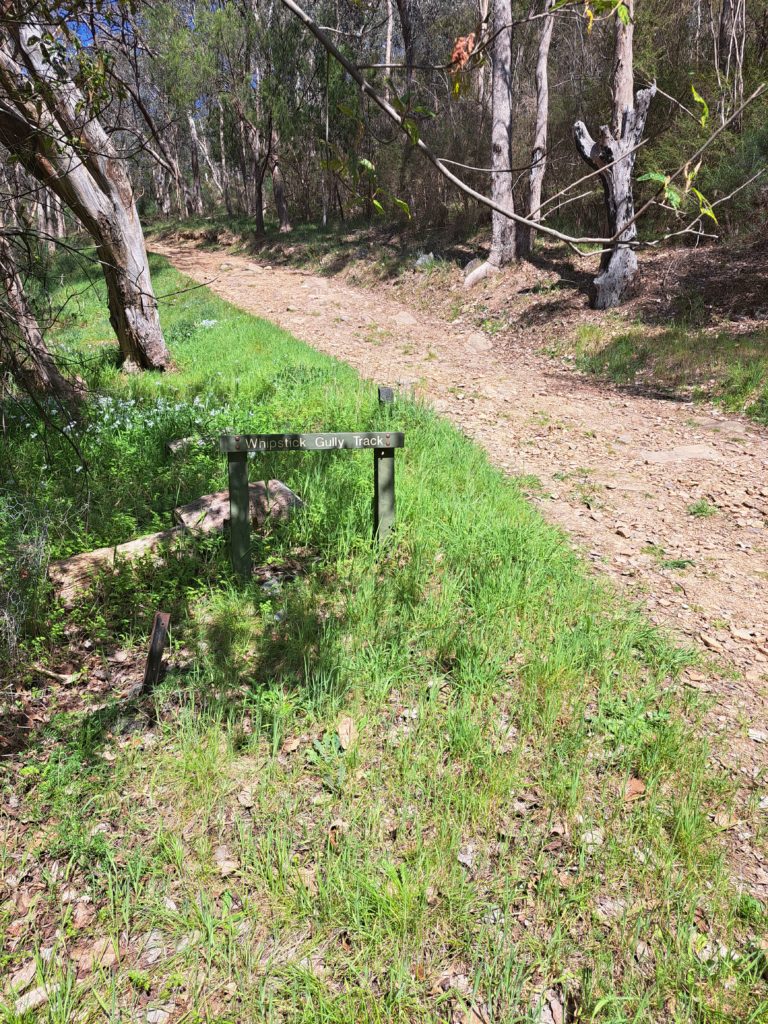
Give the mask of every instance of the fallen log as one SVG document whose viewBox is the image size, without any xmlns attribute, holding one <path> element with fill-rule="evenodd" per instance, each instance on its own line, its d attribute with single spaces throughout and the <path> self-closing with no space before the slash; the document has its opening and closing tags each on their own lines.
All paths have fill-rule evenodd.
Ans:
<svg viewBox="0 0 768 1024">
<path fill-rule="evenodd" d="M 87 589 L 96 574 L 126 560 L 135 560 L 150 553 L 158 564 L 164 556 L 176 548 L 185 535 L 204 535 L 223 531 L 229 522 L 229 491 L 223 490 L 197 499 L 174 510 L 173 516 L 177 525 L 169 529 L 142 536 L 126 543 L 93 550 L 49 563 L 48 575 L 65 607 L 71 607 L 78 596 Z M 279 480 L 259 481 L 249 485 L 250 506 L 252 525 L 257 528 L 262 527 L 268 519 L 285 520 L 304 503 L 293 491 Z"/>
</svg>

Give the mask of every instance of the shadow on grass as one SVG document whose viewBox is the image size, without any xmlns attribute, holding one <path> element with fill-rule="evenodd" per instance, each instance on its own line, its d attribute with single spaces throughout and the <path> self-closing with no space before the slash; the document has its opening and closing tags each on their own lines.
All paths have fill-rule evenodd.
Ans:
<svg viewBox="0 0 768 1024">
<path fill-rule="evenodd" d="M 583 353 L 576 359 L 580 368 L 609 380 L 623 390 L 655 397 L 689 400 L 693 398 L 709 398 L 720 402 L 731 411 L 743 410 L 760 422 L 768 422 L 768 330 L 754 330 L 740 334 L 721 332 L 716 335 L 680 326 L 671 328 L 653 337 L 638 329 L 615 337 L 606 344 Z"/>
</svg>

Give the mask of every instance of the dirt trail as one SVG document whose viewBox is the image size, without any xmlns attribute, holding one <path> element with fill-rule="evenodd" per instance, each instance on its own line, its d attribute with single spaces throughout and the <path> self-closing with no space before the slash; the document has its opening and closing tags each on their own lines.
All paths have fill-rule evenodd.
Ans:
<svg viewBox="0 0 768 1024">
<path fill-rule="evenodd" d="M 385 292 L 355 288 L 341 281 L 182 244 L 154 244 L 155 249 L 170 258 L 178 269 L 240 307 L 278 323 L 318 349 L 344 360 L 376 383 L 410 386 L 485 448 L 493 461 L 511 474 L 536 476 L 543 488 L 531 487 L 531 495 L 547 518 L 563 527 L 598 570 L 612 577 L 659 623 L 674 630 L 685 643 L 699 647 L 710 668 L 687 672 L 686 683 L 709 694 L 714 701 L 707 728 L 720 735 L 712 756 L 737 776 L 742 797 L 753 796 L 767 804 L 768 725 L 768 431 L 704 406 L 626 396 L 564 370 L 530 351 L 496 350 L 490 337 L 405 307 Z M 753 847 L 751 827 L 736 824 L 728 836 L 737 869 L 753 891 L 768 895 L 768 859 Z M 712 517 L 696 518 L 687 509 L 702 498 L 719 510 Z"/>
</svg>

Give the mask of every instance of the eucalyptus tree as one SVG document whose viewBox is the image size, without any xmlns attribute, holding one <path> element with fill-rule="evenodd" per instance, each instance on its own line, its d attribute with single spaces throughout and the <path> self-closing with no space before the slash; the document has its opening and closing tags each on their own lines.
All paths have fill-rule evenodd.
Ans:
<svg viewBox="0 0 768 1024">
<path fill-rule="evenodd" d="M 26 293 L 13 241 L 24 238 L 24 232 L 16 233 L 0 226 L 0 368 L 8 371 L 19 386 L 27 391 L 51 396 L 68 406 L 76 405 L 82 396 L 77 384 L 67 379 L 61 372 L 45 341 L 44 336 Z"/>
<path fill-rule="evenodd" d="M 67 26 L 68 13 L 58 7 L 5 0 L 0 28 L 0 143 L 21 162 L 26 171 L 51 190 L 76 216 L 94 240 L 107 287 L 110 316 L 126 368 L 165 369 L 171 360 L 163 339 L 142 231 L 125 162 L 97 117 L 91 97 L 98 94 L 104 79 L 98 60 L 73 64 L 72 53 L 80 39 Z"/>
</svg>

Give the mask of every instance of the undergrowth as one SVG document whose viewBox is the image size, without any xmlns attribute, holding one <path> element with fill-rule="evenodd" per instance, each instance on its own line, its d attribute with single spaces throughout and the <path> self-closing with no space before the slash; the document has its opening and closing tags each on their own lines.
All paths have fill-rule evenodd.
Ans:
<svg viewBox="0 0 768 1024">
<path fill-rule="evenodd" d="M 59 349 L 88 380 L 92 395 L 84 422 L 54 431 L 26 405 L 8 407 L 2 500 L 25 503 L 46 527 L 35 543 L 52 559 L 168 526 L 173 506 L 227 485 L 215 438 L 222 431 L 403 429 L 407 447 L 397 455 L 398 527 L 381 549 L 371 542 L 371 455 L 329 452 L 257 457 L 250 464 L 251 479 L 279 477 L 303 497 L 304 510 L 254 537 L 254 581 L 240 586 L 230 573 L 224 540 L 192 541 L 160 565 L 148 560 L 103 574 L 71 610 L 58 605 L 43 582 L 19 629 L 14 665 L 18 701 L 46 708 L 39 731 L 3 767 L 3 794 L 14 811 L 3 823 L 0 973 L 7 977 L 36 958 L 36 982 L 51 989 L 40 1020 L 331 1021 L 542 1021 L 561 1009 L 568 1021 L 757 1021 L 766 1015 L 765 907 L 734 892 L 717 834 L 732 797 L 693 728 L 702 711 L 697 694 L 674 682 L 687 656 L 589 576 L 565 540 L 525 502 L 517 483 L 493 469 L 480 449 L 427 409 L 405 400 L 380 408 L 373 386 L 284 332 L 184 283 L 163 261 L 152 260 L 163 320 L 177 366 L 174 373 L 123 378 L 115 368 L 100 288 L 86 288 L 69 265 L 61 288 L 71 297 Z M 157 607 L 172 611 L 172 670 L 150 700 L 126 706 L 110 690 L 110 672 L 144 645 Z M 3 519 L 3 569 L 17 568 L 25 540 L 12 520 Z M 78 661 L 79 674 L 68 690 L 43 681 L 34 668 Z M 5 987 L 3 1020 L 19 1020 L 14 994 Z M 169 454 L 166 441 L 193 438 L 180 455 Z"/>
</svg>

